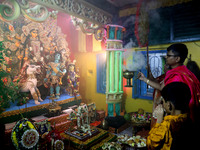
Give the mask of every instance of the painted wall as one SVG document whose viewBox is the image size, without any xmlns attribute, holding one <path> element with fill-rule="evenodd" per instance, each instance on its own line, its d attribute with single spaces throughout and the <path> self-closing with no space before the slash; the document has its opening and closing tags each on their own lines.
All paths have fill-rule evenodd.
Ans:
<svg viewBox="0 0 200 150">
<path fill-rule="evenodd" d="M 98 110 L 106 110 L 106 98 L 105 94 L 100 94 L 96 92 L 96 54 L 99 53 L 104 53 L 106 52 L 101 50 L 97 52 L 83 53 L 78 52 L 74 54 L 77 61 L 77 65 L 80 69 L 80 77 L 81 75 L 80 82 L 80 93 L 82 97 L 83 102 L 88 103 L 95 102 L 96 105 Z M 153 105 L 152 100 L 138 99 L 133 99 L 132 96 L 132 88 L 126 88 L 124 87 L 123 104 L 124 102 L 125 111 L 127 112 L 131 112 L 136 111 L 140 108 L 142 108 L 146 111 L 148 112 L 152 112 L 152 107 Z M 195 60 L 198 64 L 200 67 L 200 41 L 196 42 L 192 42 L 184 43 L 187 45 L 189 52 L 192 56 L 192 60 Z M 149 50 L 156 49 L 166 49 L 170 44 L 166 45 L 162 45 L 151 47 L 149 47 Z M 135 48 L 136 52 L 138 50 L 146 50 L 146 48 Z M 96 47 L 97 50 L 100 47 Z M 125 79 L 124 81 L 124 85 L 125 85 Z"/>
<path fill-rule="evenodd" d="M 96 104 L 98 110 L 105 110 L 106 108 L 106 98 L 105 94 L 103 94 L 97 93 L 96 82 L 97 73 L 96 68 L 96 54 L 99 52 L 92 52 L 88 53 L 75 53 L 74 55 L 76 60 L 77 60 L 76 64 L 79 68 L 80 74 L 80 87 L 79 91 L 82 98 L 82 102 L 87 103 L 87 104 L 93 102 Z"/>
</svg>

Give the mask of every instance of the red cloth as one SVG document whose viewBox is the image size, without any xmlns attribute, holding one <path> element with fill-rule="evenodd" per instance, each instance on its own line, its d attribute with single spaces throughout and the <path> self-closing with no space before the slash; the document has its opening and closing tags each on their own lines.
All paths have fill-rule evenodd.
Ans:
<svg viewBox="0 0 200 150">
<path fill-rule="evenodd" d="M 95 122 L 90 124 L 91 126 L 95 126 L 95 127 L 101 124 L 101 121 L 95 121 Z"/>
<path fill-rule="evenodd" d="M 188 85 L 190 89 L 191 93 L 191 99 L 189 103 L 190 113 L 190 118 L 194 121 L 198 120 L 199 114 L 199 108 L 200 90 L 200 83 L 198 79 L 196 77 L 186 66 L 182 65 L 170 70 L 166 73 L 166 76 L 164 81 L 165 85 L 166 85 L 173 82 L 182 82 Z"/>
</svg>

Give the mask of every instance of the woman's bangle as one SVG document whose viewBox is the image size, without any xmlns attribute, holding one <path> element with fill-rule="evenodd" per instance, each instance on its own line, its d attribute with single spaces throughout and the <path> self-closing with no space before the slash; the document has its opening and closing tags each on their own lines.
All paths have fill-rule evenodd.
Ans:
<svg viewBox="0 0 200 150">
<path fill-rule="evenodd" d="M 147 79 L 146 83 L 149 84 L 149 81 L 151 80 Z"/>
</svg>

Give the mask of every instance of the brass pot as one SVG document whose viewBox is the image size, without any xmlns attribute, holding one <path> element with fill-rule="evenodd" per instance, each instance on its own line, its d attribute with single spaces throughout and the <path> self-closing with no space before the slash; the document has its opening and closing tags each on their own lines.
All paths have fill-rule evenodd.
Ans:
<svg viewBox="0 0 200 150">
<path fill-rule="evenodd" d="M 132 79 L 134 75 L 134 71 L 130 71 L 126 70 L 123 72 L 123 77 L 127 79 L 127 85 L 124 86 L 127 87 L 133 87 L 131 84 L 131 77 Z"/>
</svg>

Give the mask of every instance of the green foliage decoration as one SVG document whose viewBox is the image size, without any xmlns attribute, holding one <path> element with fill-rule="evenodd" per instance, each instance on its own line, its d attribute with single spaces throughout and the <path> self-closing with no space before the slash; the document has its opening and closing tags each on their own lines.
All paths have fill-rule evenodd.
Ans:
<svg viewBox="0 0 200 150">
<path fill-rule="evenodd" d="M 5 63 L 4 56 L 6 56 L 6 49 L 4 49 L 3 43 L 4 42 L 0 41 L 0 113 L 2 113 L 5 109 L 10 107 L 10 103 L 13 102 L 13 104 L 16 100 L 26 102 L 27 98 L 27 97 L 26 93 L 21 93 L 18 84 L 19 81 L 18 80 L 15 84 L 12 80 L 10 76 L 9 72 L 6 71 L 1 67 L 6 66 L 8 65 Z"/>
</svg>

